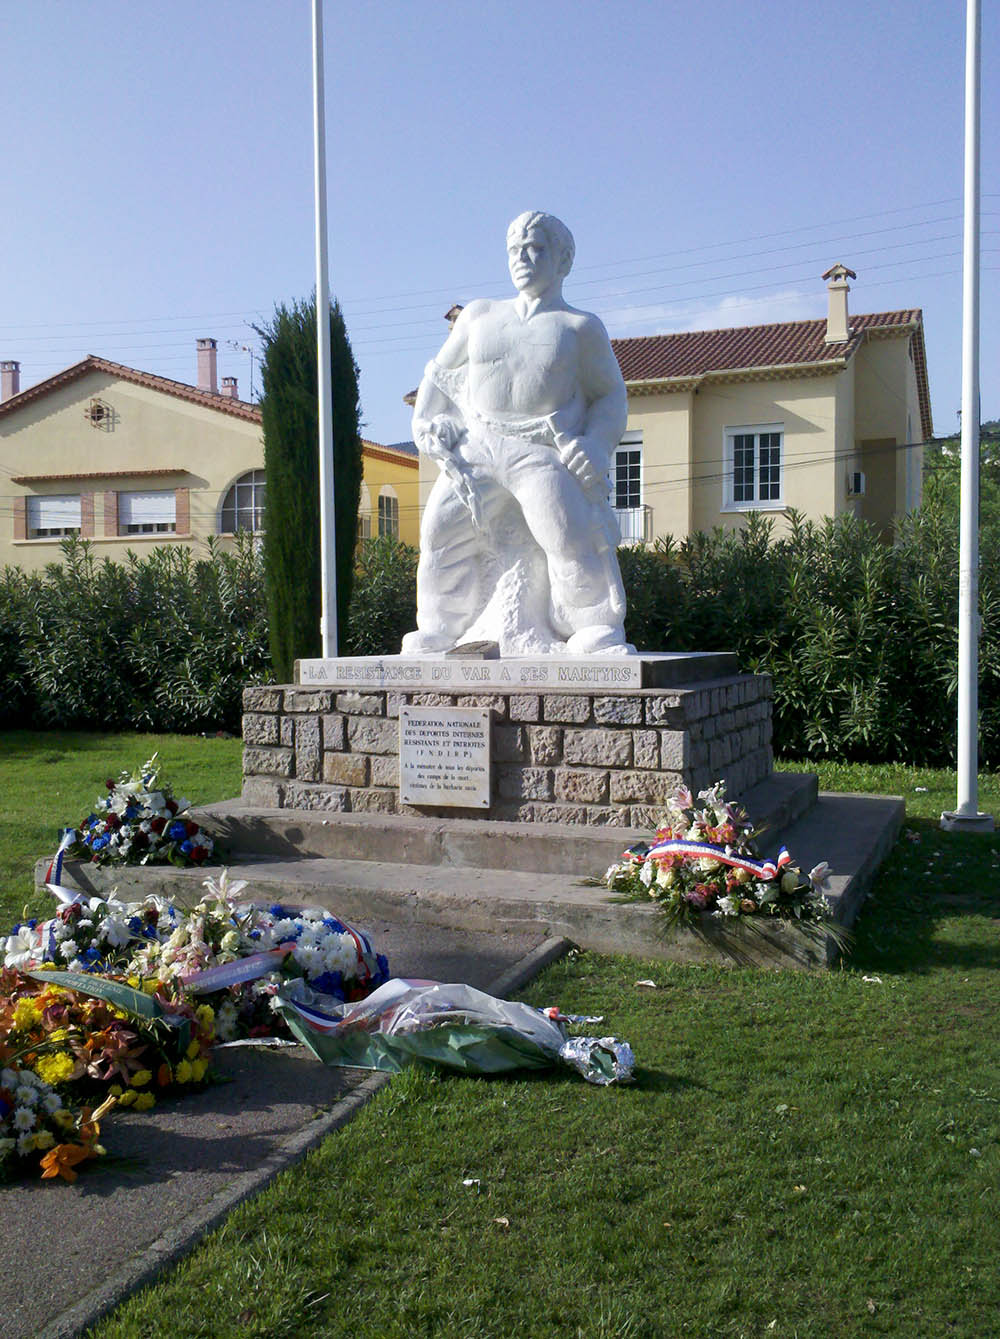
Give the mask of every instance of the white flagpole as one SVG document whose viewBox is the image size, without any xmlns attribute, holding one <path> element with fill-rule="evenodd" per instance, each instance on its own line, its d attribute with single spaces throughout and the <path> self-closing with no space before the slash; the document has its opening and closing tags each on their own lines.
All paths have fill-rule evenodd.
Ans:
<svg viewBox="0 0 1000 1339">
<path fill-rule="evenodd" d="M 327 215 L 322 0 L 313 0 L 313 42 L 314 106 L 316 292 L 318 380 L 319 462 L 321 565 L 321 630 L 323 659 L 335 657 L 337 653 L 337 618 L 332 403 L 332 385 L 330 355 L 329 288 L 327 249 Z"/>
<path fill-rule="evenodd" d="M 980 235 L 979 167 L 980 161 L 980 40 L 981 24 L 979 0 L 967 0 L 966 49 L 963 301 L 963 345 L 958 672 L 957 812 L 942 814 L 941 827 L 954 830 L 993 831 L 993 816 L 978 812 L 978 645 L 980 629 L 978 602 L 979 534 L 979 399 L 979 257 Z"/>
</svg>

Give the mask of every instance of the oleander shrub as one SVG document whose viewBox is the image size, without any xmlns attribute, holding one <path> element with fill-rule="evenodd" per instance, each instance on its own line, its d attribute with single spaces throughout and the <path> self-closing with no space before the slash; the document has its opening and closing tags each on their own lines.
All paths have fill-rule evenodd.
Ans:
<svg viewBox="0 0 1000 1339">
<path fill-rule="evenodd" d="M 813 523 L 792 512 L 788 532 L 776 537 L 771 521 L 752 513 L 744 530 L 695 535 L 683 541 L 659 540 L 650 550 L 621 550 L 629 608 L 626 632 L 640 650 L 733 650 L 743 669 L 774 676 L 774 749 L 785 756 L 942 764 L 953 760 L 956 729 L 958 561 L 957 530 L 947 509 L 927 507 L 900 522 L 892 545 L 882 542 L 874 528 L 850 515 Z M 986 535 L 981 556 L 980 730 L 982 766 L 1000 765 L 1000 543 Z"/>
<path fill-rule="evenodd" d="M 130 552 L 124 562 L 97 560 L 87 542 L 69 538 L 63 544 L 63 562 L 50 564 L 43 573 L 26 574 L 9 567 L 0 574 L 0 718 L 43 728 L 98 727 L 170 731 L 239 730 L 243 686 L 269 678 L 262 566 L 251 536 L 239 536 L 232 553 L 211 545 L 208 558 L 196 559 L 184 546 L 164 546 L 141 558 Z"/>
<path fill-rule="evenodd" d="M 891 545 L 853 516 L 812 523 L 793 513 L 780 536 L 768 520 L 752 513 L 745 528 L 619 550 L 628 601 L 627 634 L 640 650 L 735 650 L 742 669 L 774 677 L 774 750 L 784 756 L 943 764 L 953 761 L 956 728 L 958 560 L 957 528 L 949 508 L 929 505 L 901 522 Z M 242 688 L 270 679 L 263 564 L 251 539 L 243 537 L 232 554 L 213 549 L 204 560 L 175 545 L 120 563 L 95 560 L 85 542 L 66 541 L 63 564 L 52 564 L 44 573 L 0 572 L 0 721 L 43 726 L 101 726 L 183 731 L 239 728 Z M 402 635 L 414 626 L 417 550 L 384 536 L 358 546 L 350 617 L 339 647 L 344 654 L 388 655 L 398 652 Z M 1000 528 L 982 535 L 979 672 L 981 764 L 1000 767 Z"/>
<path fill-rule="evenodd" d="M 398 653 L 403 635 L 416 627 L 416 573 L 418 550 L 389 536 L 365 539 L 358 547 L 349 623 L 340 645 L 343 655 L 385 655 Z"/>
</svg>

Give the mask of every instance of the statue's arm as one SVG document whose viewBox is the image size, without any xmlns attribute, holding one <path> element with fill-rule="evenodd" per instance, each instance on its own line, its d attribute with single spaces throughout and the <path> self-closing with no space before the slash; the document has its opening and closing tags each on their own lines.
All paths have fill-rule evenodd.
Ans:
<svg viewBox="0 0 1000 1339">
<path fill-rule="evenodd" d="M 620 441 L 627 422 L 627 394 L 623 378 L 604 326 L 596 317 L 589 316 L 580 333 L 580 365 L 581 387 L 587 406 L 582 433 L 562 449 L 560 454 L 565 464 L 589 492 L 603 492 L 605 479 L 613 451 Z"/>
<path fill-rule="evenodd" d="M 417 392 L 412 423 L 415 443 L 420 451 L 439 460 L 450 452 L 458 440 L 464 428 L 463 413 L 451 389 L 457 387 L 467 370 L 468 356 L 468 332 L 471 318 L 467 307 L 458 317 L 447 339 L 436 357 L 427 367 Z"/>
</svg>

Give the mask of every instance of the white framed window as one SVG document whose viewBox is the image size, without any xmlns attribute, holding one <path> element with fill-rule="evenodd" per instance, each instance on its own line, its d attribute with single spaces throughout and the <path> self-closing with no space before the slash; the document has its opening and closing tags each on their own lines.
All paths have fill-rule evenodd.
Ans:
<svg viewBox="0 0 1000 1339">
<path fill-rule="evenodd" d="M 611 504 L 615 511 L 618 523 L 622 543 L 637 543 L 647 539 L 647 509 L 643 503 L 643 468 L 642 455 L 643 435 L 641 430 L 632 430 L 625 433 L 613 456 L 609 479 Z"/>
<path fill-rule="evenodd" d="M 392 486 L 386 485 L 380 490 L 378 501 L 378 536 L 388 535 L 397 538 L 399 531 L 399 510 L 398 499 Z"/>
<path fill-rule="evenodd" d="M 765 424 L 726 428 L 725 433 L 725 482 L 723 510 L 776 509 L 783 506 L 783 424 Z"/>
<path fill-rule="evenodd" d="M 118 531 L 120 535 L 139 534 L 176 533 L 176 497 L 174 489 L 137 492 L 119 492 L 118 497 Z"/>
<path fill-rule="evenodd" d="M 79 495 L 36 495 L 27 497 L 26 517 L 28 538 L 61 538 L 81 532 L 81 501 Z"/>
<path fill-rule="evenodd" d="M 363 540 L 371 537 L 371 525 L 372 521 L 370 492 L 366 484 L 362 483 L 360 491 L 357 530 L 357 540 Z"/>
<path fill-rule="evenodd" d="M 261 469 L 255 469 L 244 474 L 232 485 L 224 497 L 220 511 L 219 532 L 223 534 L 233 534 L 240 530 L 258 533 L 263 532 L 266 493 L 265 472 Z"/>
</svg>

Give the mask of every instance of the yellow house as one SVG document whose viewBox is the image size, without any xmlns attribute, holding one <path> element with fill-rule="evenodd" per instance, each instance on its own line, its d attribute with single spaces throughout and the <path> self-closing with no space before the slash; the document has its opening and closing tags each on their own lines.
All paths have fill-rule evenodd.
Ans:
<svg viewBox="0 0 1000 1339">
<path fill-rule="evenodd" d="M 639 542 L 668 534 L 680 539 L 694 532 L 742 525 L 749 511 L 765 512 L 780 521 L 791 507 L 814 519 L 850 511 L 874 524 L 889 538 L 894 518 L 920 505 L 923 446 L 933 435 L 921 312 L 913 309 L 848 317 L 847 280 L 854 273 L 839 264 L 828 271 L 828 318 L 612 341 L 629 393 L 628 431 L 616 453 L 610 482 L 623 542 Z"/>
<path fill-rule="evenodd" d="M 850 511 L 876 525 L 888 539 L 894 518 L 920 505 L 923 446 L 933 435 L 921 311 L 914 309 L 849 317 L 847 295 L 854 272 L 837 264 L 822 277 L 828 281 L 827 319 L 611 340 L 628 390 L 628 426 L 612 462 L 609 484 L 623 543 L 642 543 L 668 534 L 680 540 L 697 531 L 741 526 L 750 511 L 766 512 L 781 526 L 790 507 L 816 520 Z M 439 471 L 432 461 L 421 460 L 422 504 Z M 415 391 L 403 398 L 413 405 Z"/>
<path fill-rule="evenodd" d="M 198 340 L 199 386 L 172 381 L 93 356 L 21 392 L 16 362 L 0 362 L 0 462 L 6 495 L 0 532 L 0 562 L 35 570 L 60 557 L 59 542 L 70 533 L 90 539 L 98 557 L 122 558 L 129 548 L 139 553 L 157 544 L 180 542 L 201 550 L 210 535 L 229 540 L 238 529 L 258 531 L 264 519 L 264 462 L 260 408 L 238 398 L 236 378 L 223 378 L 221 390 L 216 385 L 216 340 Z M 404 444 L 389 448 L 364 441 L 364 479 L 360 527 L 417 541 L 417 463 L 415 449 Z"/>
</svg>

